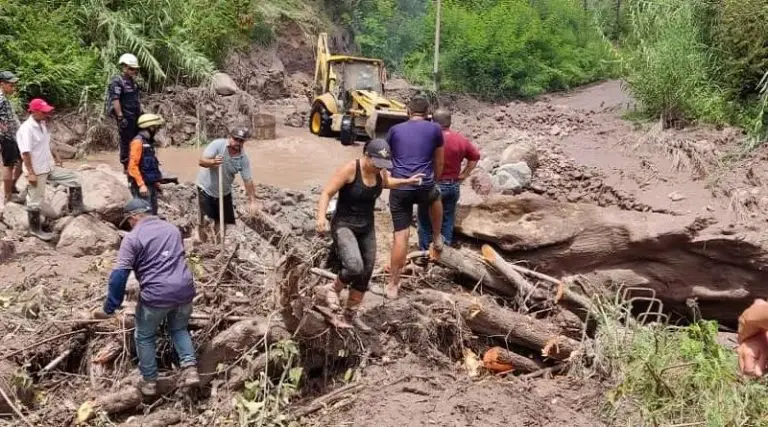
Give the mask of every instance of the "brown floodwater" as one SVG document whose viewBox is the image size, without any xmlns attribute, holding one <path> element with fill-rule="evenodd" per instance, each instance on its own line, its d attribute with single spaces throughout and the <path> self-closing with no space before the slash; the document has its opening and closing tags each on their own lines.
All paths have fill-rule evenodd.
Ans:
<svg viewBox="0 0 768 427">
<path fill-rule="evenodd" d="M 322 185 L 338 167 L 361 154 L 362 145 L 345 147 L 341 145 L 337 139 L 316 137 L 307 130 L 280 126 L 277 130 L 278 139 L 262 141 L 248 141 L 244 146 L 249 157 L 255 181 L 260 183 L 294 189 L 306 189 L 315 185 Z M 205 147 L 199 146 L 158 148 L 158 155 L 163 173 L 177 175 L 181 181 L 194 182 L 198 171 L 198 161 Z M 90 154 L 86 159 L 71 163 L 75 165 L 83 162 L 92 163 L 105 163 L 116 169 L 121 169 L 116 150 Z"/>
</svg>

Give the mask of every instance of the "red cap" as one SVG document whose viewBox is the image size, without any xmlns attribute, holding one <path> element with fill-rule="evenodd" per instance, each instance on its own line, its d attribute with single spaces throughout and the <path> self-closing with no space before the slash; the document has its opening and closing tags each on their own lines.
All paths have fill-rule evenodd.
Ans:
<svg viewBox="0 0 768 427">
<path fill-rule="evenodd" d="M 29 104 L 28 111 L 31 112 L 39 112 L 48 113 L 54 110 L 54 107 L 50 105 L 44 100 L 40 98 L 36 98 L 31 100 Z"/>
</svg>

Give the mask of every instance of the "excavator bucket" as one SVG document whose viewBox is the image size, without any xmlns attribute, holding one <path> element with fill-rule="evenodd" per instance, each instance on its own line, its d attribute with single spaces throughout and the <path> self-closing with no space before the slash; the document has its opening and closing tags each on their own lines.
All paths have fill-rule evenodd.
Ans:
<svg viewBox="0 0 768 427">
<path fill-rule="evenodd" d="M 408 116 L 402 112 L 396 112 L 376 110 L 367 119 L 365 128 L 367 135 L 371 138 L 381 138 L 385 137 L 390 128 L 398 124 L 408 120 Z"/>
</svg>

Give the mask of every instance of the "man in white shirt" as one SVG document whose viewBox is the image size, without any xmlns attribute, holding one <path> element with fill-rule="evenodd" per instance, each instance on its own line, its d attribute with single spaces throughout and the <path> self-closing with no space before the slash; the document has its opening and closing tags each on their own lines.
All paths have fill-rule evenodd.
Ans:
<svg viewBox="0 0 768 427">
<path fill-rule="evenodd" d="M 50 140 L 50 133 L 47 126 L 47 119 L 54 108 L 45 101 L 38 97 L 29 102 L 29 117 L 18 129 L 16 138 L 29 184 L 27 194 L 27 205 L 30 233 L 45 241 L 51 240 L 53 236 L 49 233 L 43 232 L 41 228 L 40 213 L 41 206 L 44 201 L 47 182 L 51 182 L 55 185 L 62 185 L 69 188 L 69 205 L 71 214 L 78 215 L 83 212 L 82 191 L 79 177 L 73 171 L 62 168 L 62 163 L 58 155 L 51 149 Z"/>
</svg>

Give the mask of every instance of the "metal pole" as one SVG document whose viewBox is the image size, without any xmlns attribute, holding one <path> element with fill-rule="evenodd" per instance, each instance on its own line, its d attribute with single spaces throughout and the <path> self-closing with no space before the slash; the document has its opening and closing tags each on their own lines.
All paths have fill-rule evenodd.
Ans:
<svg viewBox="0 0 768 427">
<path fill-rule="evenodd" d="M 436 16 L 435 37 L 434 63 L 433 72 L 433 76 L 434 90 L 436 94 L 438 90 L 438 81 L 439 59 L 440 32 L 441 10 L 441 0 L 437 0 Z"/>
<path fill-rule="evenodd" d="M 222 252 L 225 247 L 225 243 L 224 239 L 225 235 L 225 229 L 224 206 L 223 183 L 223 162 L 218 168 L 219 209 L 220 238 L 221 242 L 221 246 Z"/>
</svg>

